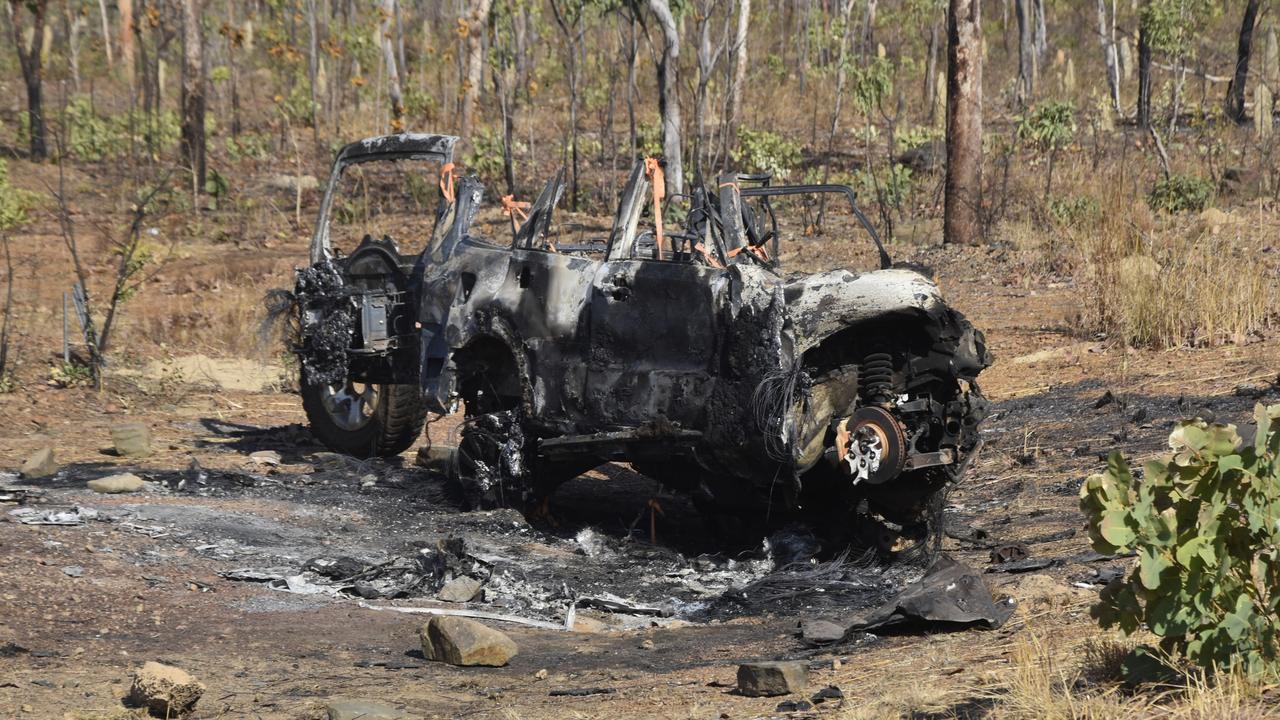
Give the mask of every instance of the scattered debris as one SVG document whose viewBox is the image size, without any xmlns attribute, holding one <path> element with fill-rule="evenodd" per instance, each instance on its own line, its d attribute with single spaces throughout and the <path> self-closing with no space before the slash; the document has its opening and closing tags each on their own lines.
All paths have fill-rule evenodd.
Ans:
<svg viewBox="0 0 1280 720">
<path fill-rule="evenodd" d="M 517 624 L 552 630 L 568 630 L 573 629 L 569 623 L 558 623 L 483 611 L 442 608 L 377 606 L 362 602 L 358 602 L 359 607 L 372 610 L 389 611 L 411 614 L 421 614 L 445 617 L 457 617 L 472 618 Z"/>
<path fill-rule="evenodd" d="M 844 694 L 838 686 L 830 685 L 819 690 L 810 698 L 812 703 L 817 704 L 821 704 L 828 701 L 842 701 L 844 698 Z"/>
<path fill-rule="evenodd" d="M 9 512 L 18 522 L 29 525 L 47 525 L 68 526 L 81 525 L 90 520 L 96 520 L 99 516 L 98 510 L 91 508 L 77 506 L 69 507 L 53 507 L 39 510 L 29 507 L 20 507 Z"/>
<path fill-rule="evenodd" d="M 43 448 L 31 454 L 21 467 L 21 476 L 25 479 L 38 479 L 52 476 L 58 472 L 59 467 L 55 459 L 53 448 Z"/>
<path fill-rule="evenodd" d="M 146 424 L 134 422 L 116 425 L 111 428 L 110 434 L 116 453 L 123 457 L 146 457 L 152 453 L 150 432 Z"/>
<path fill-rule="evenodd" d="M 1061 565 L 1063 561 L 1059 558 L 1040 557 L 1042 558 L 1030 558 L 996 565 L 985 569 L 989 573 L 1021 573 L 1044 569 Z"/>
<path fill-rule="evenodd" d="M 178 717 L 192 711 L 206 689 L 205 685 L 195 680 L 192 676 L 182 669 L 153 661 L 149 661 L 133 673 L 133 681 L 128 698 L 129 702 L 135 706 L 146 708 L 152 715 L 164 718 Z"/>
<path fill-rule="evenodd" d="M 130 493 L 140 491 L 145 485 L 143 479 L 132 473 L 120 473 L 88 481 L 87 487 L 97 493 L 108 494 Z"/>
<path fill-rule="evenodd" d="M 1117 401 L 1117 399 L 1111 390 L 1106 390 L 1104 394 L 1097 399 L 1093 404 L 1093 409 L 1100 409 Z"/>
<path fill-rule="evenodd" d="M 940 555 L 930 566 L 923 578 L 909 586 L 894 599 L 865 616 L 850 623 L 846 631 L 870 631 L 924 629 L 934 630 L 957 629 L 973 627 L 997 628 L 1014 612 L 1010 604 L 996 602 L 979 576 L 969 567 L 945 555 Z"/>
<path fill-rule="evenodd" d="M 740 665 L 737 671 L 737 687 L 740 693 L 747 696 L 758 697 L 776 696 L 803 692 L 807 684 L 808 670 L 804 662 L 794 661 L 778 661 L 774 662 L 745 663 Z"/>
<path fill-rule="evenodd" d="M 606 612 L 667 617 L 673 616 L 674 612 L 671 608 L 660 607 L 641 604 L 630 601 L 610 593 L 604 593 L 598 596 L 580 597 L 575 603 L 575 607 L 599 609 Z"/>
<path fill-rule="evenodd" d="M 1018 543 L 998 545 L 990 550 L 990 562 L 997 564 L 1012 563 L 1024 560 L 1030 555 L 1028 548 L 1023 544 Z"/>
<path fill-rule="evenodd" d="M 76 565 L 66 566 L 62 568 L 62 572 L 69 577 L 78 578 L 83 576 L 84 572 L 83 567 Z"/>
<path fill-rule="evenodd" d="M 811 710 L 813 706 L 809 701 L 803 700 L 787 700 L 778 704 L 775 711 L 782 712 L 789 712 L 806 711 Z"/>
<path fill-rule="evenodd" d="M 558 689 L 549 691 L 548 697 L 580 697 L 616 693 L 616 688 L 606 687 L 594 687 L 590 688 L 580 688 Z"/>
<path fill-rule="evenodd" d="M 459 617 L 436 616 L 422 626 L 419 633 L 423 655 L 430 660 L 436 660 L 459 666 L 483 666 L 498 667 L 506 665 L 518 652 L 517 644 L 503 633 L 473 620 Z"/>
<path fill-rule="evenodd" d="M 327 720 L 411 720 L 414 716 L 391 705 L 366 700 L 352 699 L 331 701 L 326 705 Z"/>
</svg>

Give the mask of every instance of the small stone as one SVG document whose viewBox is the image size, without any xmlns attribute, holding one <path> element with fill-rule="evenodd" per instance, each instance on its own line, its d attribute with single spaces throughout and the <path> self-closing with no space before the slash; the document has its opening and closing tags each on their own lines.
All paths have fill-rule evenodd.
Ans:
<svg viewBox="0 0 1280 720">
<path fill-rule="evenodd" d="M 548 672 L 545 668 L 541 669 L 534 674 L 534 680 L 539 681 L 545 680 L 548 676 Z"/>
<path fill-rule="evenodd" d="M 118 455 L 125 457 L 144 457 L 151 454 L 151 439 L 148 427 L 144 424 L 135 422 L 116 425 L 111 430 L 112 441 Z"/>
<path fill-rule="evenodd" d="M 144 487 L 144 481 L 139 477 L 131 473 L 121 473 L 91 480 L 87 484 L 88 488 L 98 493 L 108 494 L 127 493 L 139 491 Z"/>
<path fill-rule="evenodd" d="M 654 642 L 650 639 L 645 639 L 640 643 L 639 648 L 646 650 L 654 650 L 656 646 Z"/>
<path fill-rule="evenodd" d="M 20 471 L 23 478 L 28 479 L 44 478 L 54 475 L 59 469 L 52 448 L 43 448 L 30 456 L 21 467 Z"/>
<path fill-rule="evenodd" d="M 812 709 L 812 704 L 804 700 L 788 700 L 780 703 L 775 709 L 779 712 L 786 712 L 807 711 Z"/>
<path fill-rule="evenodd" d="M 281 464 L 282 458 L 279 452 L 272 450 L 253 451 L 249 456 L 250 460 L 259 465 L 277 466 Z"/>
<path fill-rule="evenodd" d="M 62 568 L 63 573 L 69 577 L 78 578 L 83 576 L 84 571 L 83 567 L 74 565 L 72 566 L 67 566 Z"/>
<path fill-rule="evenodd" d="M 390 705 L 364 700 L 354 699 L 332 700 L 326 707 L 328 720 L 408 720 L 414 716 Z"/>
<path fill-rule="evenodd" d="M 597 634 L 606 632 L 611 628 L 603 621 L 593 617 L 578 614 L 575 618 L 572 630 L 574 632 L 589 634 Z"/>
<path fill-rule="evenodd" d="M 133 681 L 128 698 L 129 702 L 136 706 L 146 708 L 150 713 L 159 717 L 174 717 L 184 715 L 192 710 L 206 689 L 204 685 L 180 668 L 150 661 L 134 672 Z"/>
<path fill-rule="evenodd" d="M 459 666 L 483 666 L 498 667 L 504 665 L 519 652 L 516 643 L 503 633 L 475 621 L 459 617 L 435 616 L 419 630 L 423 654 L 427 659 L 436 660 Z"/>
<path fill-rule="evenodd" d="M 737 676 L 738 690 L 744 695 L 754 697 L 784 695 L 803 691 L 807 682 L 807 668 L 804 663 L 796 661 L 743 663 L 738 667 Z"/>
<path fill-rule="evenodd" d="M 437 599 L 444 602 L 457 603 L 468 603 L 480 592 L 482 585 L 480 581 L 468 576 L 459 576 L 447 581 L 437 594 Z"/>
</svg>

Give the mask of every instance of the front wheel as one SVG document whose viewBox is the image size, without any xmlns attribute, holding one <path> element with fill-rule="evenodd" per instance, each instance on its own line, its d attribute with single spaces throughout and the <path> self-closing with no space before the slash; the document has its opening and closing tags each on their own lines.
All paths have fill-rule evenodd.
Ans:
<svg viewBox="0 0 1280 720">
<path fill-rule="evenodd" d="M 311 384 L 303 382 L 301 390 L 303 405 L 313 433 L 324 445 L 334 451 L 360 458 L 395 456 L 409 448 L 422 433 L 426 412 L 419 387 L 409 384 L 376 384 L 347 381 L 343 385 Z"/>
</svg>

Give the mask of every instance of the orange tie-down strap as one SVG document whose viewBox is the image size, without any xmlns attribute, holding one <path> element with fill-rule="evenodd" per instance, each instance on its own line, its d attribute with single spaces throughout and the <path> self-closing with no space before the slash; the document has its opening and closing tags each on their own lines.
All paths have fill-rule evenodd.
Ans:
<svg viewBox="0 0 1280 720">
<path fill-rule="evenodd" d="M 665 182 L 663 170 L 657 158 L 647 156 L 644 160 L 646 176 L 652 184 L 655 224 L 656 259 L 663 260 L 664 234 L 662 215 L 662 201 L 665 197 Z"/>
<path fill-rule="evenodd" d="M 455 180 L 458 175 L 455 171 L 455 164 L 450 162 L 443 165 L 441 172 L 439 185 L 442 195 L 449 204 L 455 202 Z"/>
<path fill-rule="evenodd" d="M 502 212 L 511 219 L 511 223 L 513 232 L 518 230 L 519 224 L 528 219 L 528 210 L 531 206 L 530 202 L 520 201 L 515 201 L 514 196 L 509 194 L 501 197 Z"/>
<path fill-rule="evenodd" d="M 708 250 L 705 244 L 701 242 L 697 242 L 693 247 L 703 258 L 709 266 L 719 269 L 724 267 Z"/>
</svg>

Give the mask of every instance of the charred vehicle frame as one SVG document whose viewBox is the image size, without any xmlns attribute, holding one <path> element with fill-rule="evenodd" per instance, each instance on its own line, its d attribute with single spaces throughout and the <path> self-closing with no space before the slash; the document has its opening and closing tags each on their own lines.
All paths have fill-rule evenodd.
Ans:
<svg viewBox="0 0 1280 720">
<path fill-rule="evenodd" d="M 299 270 L 296 290 L 303 403 L 316 435 L 332 449 L 360 456 L 397 454 L 417 440 L 427 413 L 465 412 L 457 455 L 457 476 L 473 505 L 526 504 L 544 500 L 559 484 L 605 462 L 624 461 L 664 485 L 690 493 L 698 506 L 718 518 L 803 517 L 836 534 L 885 529 L 920 536 L 945 489 L 958 479 L 980 445 L 977 427 L 986 409 L 975 378 L 991 362 L 982 334 L 943 301 L 936 285 L 917 269 L 895 266 L 847 186 L 774 185 L 767 175 L 725 175 L 711 188 L 695 180 L 680 227 L 664 227 L 665 191 L 660 162 L 637 162 L 625 184 L 608 236 L 596 245 L 557 244 L 550 228 L 565 183 L 562 170 L 527 207 L 502 198 L 513 218 L 510 242 L 482 238 L 473 226 L 485 192 L 476 178 L 455 176 L 451 161 L 455 137 L 407 134 L 362 140 L 339 151 L 323 201 L 307 268 Z M 427 239 L 420 253 L 404 255 L 393 238 L 369 235 L 347 256 L 333 251 L 329 236 L 330 214 L 341 176 L 355 164 L 398 159 L 424 160 L 442 164 L 439 208 L 421 232 Z M 777 197 L 825 192 L 848 201 L 854 218 L 875 245 L 880 268 L 863 274 L 842 270 L 787 276 L 780 272 Z"/>
</svg>

